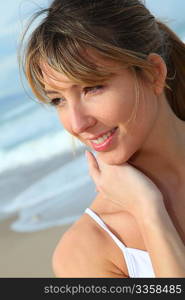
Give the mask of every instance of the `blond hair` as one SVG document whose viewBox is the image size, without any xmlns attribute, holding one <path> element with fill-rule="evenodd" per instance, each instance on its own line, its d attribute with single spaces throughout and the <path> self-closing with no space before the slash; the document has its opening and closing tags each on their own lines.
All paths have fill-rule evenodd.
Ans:
<svg viewBox="0 0 185 300">
<path fill-rule="evenodd" d="M 156 19 L 141 1 L 135 0 L 55 0 L 48 9 L 42 10 L 34 16 L 34 21 L 37 17 L 45 14 L 44 18 L 30 36 L 22 55 L 22 63 L 26 76 L 31 87 L 37 98 L 44 102 L 47 102 L 47 97 L 45 93 L 43 78 L 41 67 L 41 63 L 45 62 L 56 71 L 61 72 L 77 83 L 83 83 L 92 85 L 101 83 L 110 77 L 113 71 L 106 66 L 99 64 L 87 54 L 87 49 L 92 49 L 103 59 L 112 61 L 120 64 L 120 67 L 132 67 L 138 75 L 141 70 L 153 71 L 153 65 L 146 59 L 149 53 L 153 52 L 159 54 L 164 60 L 167 66 L 168 71 L 165 92 L 169 103 L 173 111 L 180 119 L 185 120 L 185 103 L 184 99 L 185 91 L 185 70 L 184 66 L 185 60 L 185 46 L 175 33 L 166 25 Z"/>
</svg>

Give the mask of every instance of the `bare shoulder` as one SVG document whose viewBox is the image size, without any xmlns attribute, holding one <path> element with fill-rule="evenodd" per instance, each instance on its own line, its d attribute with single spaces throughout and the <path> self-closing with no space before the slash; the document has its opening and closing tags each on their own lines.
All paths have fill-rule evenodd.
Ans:
<svg viewBox="0 0 185 300">
<path fill-rule="evenodd" d="M 80 219 L 76 222 L 64 233 L 55 250 L 53 254 L 52 262 L 54 274 L 58 277 L 68 278 L 89 277 L 127 277 L 117 265 L 117 264 L 113 259 L 113 252 L 116 251 L 121 252 L 116 249 L 111 248 L 116 246 L 112 243 L 110 247 L 110 239 L 104 234 L 102 232 L 90 218 L 87 214 L 83 214 Z"/>
</svg>

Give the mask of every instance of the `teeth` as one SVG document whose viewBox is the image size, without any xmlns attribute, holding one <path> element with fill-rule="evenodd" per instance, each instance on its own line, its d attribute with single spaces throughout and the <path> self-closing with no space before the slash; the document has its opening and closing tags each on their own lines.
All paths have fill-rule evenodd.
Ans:
<svg viewBox="0 0 185 300">
<path fill-rule="evenodd" d="M 106 134 L 99 138 L 95 140 L 92 140 L 92 142 L 94 142 L 96 144 L 100 144 L 105 141 L 109 136 L 110 138 L 110 135 L 116 130 L 114 129 L 112 130 Z"/>
</svg>

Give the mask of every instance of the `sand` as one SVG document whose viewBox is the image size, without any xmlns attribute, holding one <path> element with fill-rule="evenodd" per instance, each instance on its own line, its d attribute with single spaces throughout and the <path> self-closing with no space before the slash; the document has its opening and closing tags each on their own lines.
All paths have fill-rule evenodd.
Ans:
<svg viewBox="0 0 185 300">
<path fill-rule="evenodd" d="M 51 260 L 52 254 L 55 247 L 63 233 L 67 230 L 69 226 L 57 226 L 47 229 L 39 231 L 28 233 L 16 232 L 10 229 L 9 225 L 15 218 L 11 218 L 0 223 L 0 278 L 39 278 L 51 278 L 55 277 L 52 269 Z"/>
<path fill-rule="evenodd" d="M 10 228 L 10 224 L 17 220 L 17 216 L 15 216 L 0 222 L 0 278 L 9 277 L 25 277 L 29 278 L 44 277 L 54 277 L 51 264 L 51 257 L 57 243 L 62 235 L 71 225 L 50 227 L 49 229 L 41 230 L 34 232 L 15 232 Z M 64 164 L 73 159 L 72 153 L 67 153 L 62 155 L 57 155 L 50 159 L 37 162 L 27 166 L 21 166 L 13 170 L 8 170 L 0 174 L 0 192 L 1 190 L 0 204 L 13 201 L 15 197 L 26 189 L 34 184 L 44 176 L 56 170 Z M 76 151 L 76 156 L 80 154 L 82 150 Z"/>
</svg>

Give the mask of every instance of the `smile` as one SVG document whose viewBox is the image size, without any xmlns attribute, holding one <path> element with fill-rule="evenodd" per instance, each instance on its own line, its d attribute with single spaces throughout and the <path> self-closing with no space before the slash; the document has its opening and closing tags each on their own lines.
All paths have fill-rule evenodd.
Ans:
<svg viewBox="0 0 185 300">
<path fill-rule="evenodd" d="M 117 127 L 111 130 L 107 133 L 97 139 L 93 140 L 90 141 L 92 146 L 95 149 L 93 150 L 100 151 L 105 150 L 112 141 L 113 139 L 113 137 L 117 129 Z"/>
</svg>

